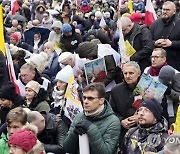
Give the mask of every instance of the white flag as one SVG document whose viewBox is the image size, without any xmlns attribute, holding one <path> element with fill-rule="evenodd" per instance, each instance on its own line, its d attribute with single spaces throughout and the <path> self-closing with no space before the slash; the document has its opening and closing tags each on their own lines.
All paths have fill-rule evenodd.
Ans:
<svg viewBox="0 0 180 154">
<path fill-rule="evenodd" d="M 99 26 L 102 28 L 107 25 L 106 24 L 106 23 L 103 16 L 101 17 L 103 18 L 101 18 Z"/>
</svg>

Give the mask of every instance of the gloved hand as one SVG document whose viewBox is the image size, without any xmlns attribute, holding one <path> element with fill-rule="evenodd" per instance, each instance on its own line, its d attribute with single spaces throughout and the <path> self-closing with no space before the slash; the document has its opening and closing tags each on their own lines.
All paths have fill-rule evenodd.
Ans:
<svg viewBox="0 0 180 154">
<path fill-rule="evenodd" d="M 164 94 L 165 95 L 170 95 L 171 93 L 172 86 L 171 85 L 167 85 L 167 88 Z"/>
<path fill-rule="evenodd" d="M 92 123 L 91 122 L 87 120 L 83 120 L 83 121 L 78 122 L 75 127 L 74 131 L 76 134 L 81 135 L 86 134 L 89 127 Z"/>
</svg>

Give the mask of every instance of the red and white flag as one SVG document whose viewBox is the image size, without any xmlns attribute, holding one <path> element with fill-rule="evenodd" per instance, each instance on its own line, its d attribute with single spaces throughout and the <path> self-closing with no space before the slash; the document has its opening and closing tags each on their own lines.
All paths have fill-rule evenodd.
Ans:
<svg viewBox="0 0 180 154">
<path fill-rule="evenodd" d="M 19 94 L 20 94 L 19 86 L 18 86 L 15 74 L 14 67 L 11 54 L 9 48 L 8 44 L 5 45 L 6 50 L 6 54 L 7 60 L 8 69 L 10 80 L 15 86 L 16 90 L 16 93 Z"/>
<path fill-rule="evenodd" d="M 14 15 L 15 14 L 17 10 L 19 10 L 20 7 L 17 1 L 18 0 L 11 0 L 11 14 Z"/>
<path fill-rule="evenodd" d="M 151 25 L 157 18 L 153 5 L 151 1 L 152 0 L 148 0 L 146 1 L 146 5 L 145 10 L 146 8 L 145 17 L 145 23 L 147 26 L 151 26 Z"/>
</svg>

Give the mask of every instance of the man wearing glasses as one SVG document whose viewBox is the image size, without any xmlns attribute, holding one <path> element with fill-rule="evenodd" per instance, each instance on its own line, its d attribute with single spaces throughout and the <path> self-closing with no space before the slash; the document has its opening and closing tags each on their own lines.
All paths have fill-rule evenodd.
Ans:
<svg viewBox="0 0 180 154">
<path fill-rule="evenodd" d="M 144 71 L 145 74 L 148 74 L 156 80 L 159 80 L 168 87 L 168 88 L 165 93 L 166 99 L 163 99 L 163 105 L 164 103 L 166 107 L 164 107 L 169 109 L 166 111 L 165 112 L 166 115 L 165 116 L 169 122 L 169 124 L 175 122 L 177 109 L 177 105 L 180 99 L 180 90 L 179 92 L 180 86 L 180 73 L 175 69 L 167 64 L 166 59 L 167 54 L 165 50 L 162 48 L 155 48 L 152 53 L 151 58 L 151 66 L 146 68 Z M 167 100 L 167 105 L 166 103 Z M 167 112 L 168 110 L 168 114 Z"/>
<path fill-rule="evenodd" d="M 155 48 L 152 53 L 151 58 L 151 65 L 152 66 L 145 68 L 144 73 L 147 74 L 151 75 L 154 79 L 158 80 L 158 76 L 160 71 L 163 66 L 167 65 L 166 58 L 167 53 L 166 52 L 163 48 Z"/>
<path fill-rule="evenodd" d="M 180 56 L 179 52 L 180 42 L 180 20 L 176 15 L 176 7 L 174 3 L 169 1 L 168 1 L 164 3 L 162 7 L 162 17 L 157 20 L 151 25 L 150 29 L 155 47 L 162 48 L 166 50 L 167 54 L 167 61 L 169 65 L 170 65 L 179 71 L 180 71 Z"/>
<path fill-rule="evenodd" d="M 78 136 L 80 135 L 87 134 L 89 140 L 90 152 L 91 153 L 96 154 L 94 153 L 105 154 L 113 154 L 117 152 L 117 146 L 119 141 L 120 129 L 120 124 L 119 120 L 114 114 L 111 107 L 107 101 L 105 99 L 105 90 L 104 86 L 100 83 L 93 83 L 88 85 L 83 89 L 83 102 L 84 112 L 82 112 L 75 117 L 68 132 L 67 136 L 64 142 L 64 146 L 65 152 L 71 153 L 75 153 L 79 150 L 78 139 L 79 141 Z"/>
</svg>

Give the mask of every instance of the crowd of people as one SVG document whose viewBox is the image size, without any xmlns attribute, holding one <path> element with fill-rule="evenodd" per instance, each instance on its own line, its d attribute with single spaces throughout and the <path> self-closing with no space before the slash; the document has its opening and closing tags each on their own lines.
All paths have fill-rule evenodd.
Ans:
<svg viewBox="0 0 180 154">
<path fill-rule="evenodd" d="M 85 145 L 79 142 L 81 136 L 85 134 L 88 138 L 89 153 L 94 154 L 153 154 L 157 153 L 172 154 L 180 154 L 180 134 L 168 131 L 173 123 L 179 124 L 177 116 L 180 99 L 180 25 L 180 16 L 179 9 L 180 1 L 171 1 L 161 0 L 151 1 L 156 12 L 157 18 L 149 27 L 145 23 L 146 0 L 133 0 L 132 13 L 129 8 L 127 0 L 123 0 L 121 6 L 117 0 L 84 0 L 80 1 L 56 0 L 15 0 L 13 5 L 16 5 L 15 12 L 12 8 L 11 1 L 7 0 L 3 0 L 1 5 L 3 6 L 4 38 L 6 45 L 10 51 L 12 59 L 14 71 L 13 72 L 9 69 L 8 57 L 0 51 L 0 154 L 43 154 L 48 153 L 61 154 L 70 153 L 75 154 L 81 152 L 80 148 Z M 134 92 L 143 74 L 147 74 L 154 81 L 162 84 L 166 88 L 160 100 L 156 99 L 154 92 L 151 88 L 146 89 L 140 102 L 137 103 L 137 97 Z M 81 102 L 83 111 L 74 116 L 73 120 L 68 118 L 65 113 L 65 107 L 67 103 L 67 98 L 66 94 L 71 77 L 77 83 L 76 90 L 76 95 L 74 98 Z M 85 65 L 98 59 L 103 59 L 104 66 L 97 65 L 91 68 L 92 73 L 88 75 Z M 122 53 L 120 39 L 122 33 L 124 37 L 125 47 L 131 50 L 131 54 L 126 57 Z M 12 72 L 18 80 L 12 82 Z M 91 75 L 92 79 L 88 80 Z"/>
</svg>

